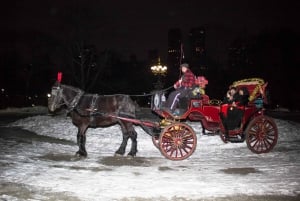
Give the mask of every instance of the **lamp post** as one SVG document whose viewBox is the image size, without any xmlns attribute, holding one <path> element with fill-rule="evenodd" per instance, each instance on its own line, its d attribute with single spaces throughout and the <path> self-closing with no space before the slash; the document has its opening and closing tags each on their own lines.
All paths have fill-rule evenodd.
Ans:
<svg viewBox="0 0 300 201">
<path fill-rule="evenodd" d="M 159 89 L 163 88 L 163 84 L 161 79 L 162 79 L 163 76 L 166 76 L 167 72 L 167 66 L 162 65 L 160 59 L 160 58 L 159 56 L 157 65 L 155 65 L 151 66 L 151 70 L 154 75 L 158 77 L 158 79 L 156 83 L 154 84 L 156 89 Z"/>
</svg>

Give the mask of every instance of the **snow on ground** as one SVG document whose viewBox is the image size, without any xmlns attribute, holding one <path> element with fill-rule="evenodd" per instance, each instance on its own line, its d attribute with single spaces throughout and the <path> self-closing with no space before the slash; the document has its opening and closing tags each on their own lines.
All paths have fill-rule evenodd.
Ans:
<svg viewBox="0 0 300 201">
<path fill-rule="evenodd" d="M 135 127 L 138 134 L 138 150 L 137 157 L 133 159 L 124 158 L 114 158 L 113 154 L 120 145 L 122 135 L 118 125 L 106 128 L 88 129 L 86 146 L 89 156 L 85 159 L 78 159 L 74 155 L 78 148 L 76 144 L 76 127 L 72 125 L 70 118 L 64 115 L 56 116 L 39 115 L 25 118 L 9 124 L 8 128 L 20 127 L 27 130 L 19 140 L 7 136 L 0 139 L 0 144 L 2 152 L 0 156 L 0 183 L 2 188 L 10 184 L 17 184 L 31 192 L 30 200 L 47 200 L 50 194 L 60 195 L 60 200 L 84 200 L 88 201 L 99 200 L 107 201 L 114 200 L 140 200 L 144 199 L 155 200 L 188 200 L 239 195 L 279 195 L 298 196 L 300 192 L 300 137 L 299 132 L 300 124 L 283 120 L 275 119 L 279 132 L 278 143 L 270 153 L 257 155 L 251 152 L 247 147 L 246 143 L 223 143 L 218 135 L 201 135 L 202 126 L 196 122 L 186 122 L 194 129 L 197 134 L 198 141 L 196 150 L 190 158 L 180 161 L 171 161 L 165 158 L 153 144 L 150 136 L 143 131 L 139 126 Z M 18 195 L 3 193 L 0 198 L 10 200 L 14 200 Z M 129 142 L 127 153 L 131 144 Z"/>
</svg>

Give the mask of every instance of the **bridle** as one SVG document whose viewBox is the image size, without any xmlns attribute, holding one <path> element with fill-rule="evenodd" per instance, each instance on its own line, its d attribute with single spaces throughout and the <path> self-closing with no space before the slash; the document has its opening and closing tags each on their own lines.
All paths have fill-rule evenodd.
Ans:
<svg viewBox="0 0 300 201">
<path fill-rule="evenodd" d="M 50 103 L 56 107 L 54 108 L 58 108 L 65 104 L 64 102 L 61 102 L 62 96 L 62 90 L 60 86 L 53 86 L 51 90 L 51 100 L 50 98 L 51 102 Z"/>
<path fill-rule="evenodd" d="M 68 112 L 72 111 L 77 105 L 78 104 L 80 99 L 84 93 L 82 90 L 69 87 L 70 88 L 74 91 L 76 92 L 76 96 L 71 100 L 70 100 L 65 96 L 63 92 L 64 88 L 63 88 L 60 86 L 53 86 L 51 92 L 51 98 L 52 104 L 55 103 L 55 108 L 58 108 L 62 106 L 62 105 L 66 105 L 68 108 Z M 66 87 L 68 86 L 63 86 Z M 61 101 L 62 100 L 64 101 Z"/>
</svg>

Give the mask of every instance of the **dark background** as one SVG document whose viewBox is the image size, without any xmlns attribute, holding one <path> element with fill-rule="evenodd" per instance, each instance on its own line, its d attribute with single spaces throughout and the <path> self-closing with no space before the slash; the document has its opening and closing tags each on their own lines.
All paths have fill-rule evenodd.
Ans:
<svg viewBox="0 0 300 201">
<path fill-rule="evenodd" d="M 236 80 L 252 77 L 261 77 L 269 82 L 270 99 L 273 107 L 278 105 L 298 110 L 300 101 L 298 72 L 299 60 L 299 1 L 247 1 L 201 1 L 197 0 L 177 1 L 116 1 L 89 0 L 85 1 L 28 0 L 5 2 L 1 7 L 0 30 L 1 28 L 0 51 L 1 55 L 0 66 L 1 107 L 6 107 L 11 105 L 22 106 L 36 101 L 35 104 L 45 104 L 45 98 L 55 80 L 57 71 L 63 71 L 63 82 L 82 88 L 91 93 L 121 93 L 138 94 L 149 93 L 153 88 L 153 84 L 157 78 L 151 73 L 148 55 L 150 50 L 157 49 L 162 61 L 166 63 L 168 47 L 168 30 L 174 28 L 181 28 L 185 44 L 190 28 L 201 26 L 205 28 L 206 34 L 205 48 L 207 57 L 207 70 L 191 69 L 200 74 L 205 75 L 209 81 L 206 93 L 212 98 L 221 99 L 230 83 Z M 165 87 L 171 86 L 178 77 L 167 76 Z M 231 55 L 229 49 L 233 47 L 239 47 L 241 51 L 239 55 Z M 91 71 L 89 75 L 83 76 L 82 69 L 84 65 L 88 66 Z M 78 64 L 85 57 L 85 64 Z"/>
</svg>

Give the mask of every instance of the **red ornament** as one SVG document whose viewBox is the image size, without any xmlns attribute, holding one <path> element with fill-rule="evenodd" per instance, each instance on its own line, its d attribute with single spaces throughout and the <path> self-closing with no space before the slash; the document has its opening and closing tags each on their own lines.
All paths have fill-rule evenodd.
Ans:
<svg viewBox="0 0 300 201">
<path fill-rule="evenodd" d="M 196 84 L 198 84 L 201 88 L 205 88 L 208 83 L 208 79 L 207 81 L 206 78 L 203 76 L 198 76 L 196 80 Z"/>
<path fill-rule="evenodd" d="M 57 80 L 60 84 L 61 83 L 62 77 L 62 72 L 58 72 L 57 75 Z"/>
</svg>

